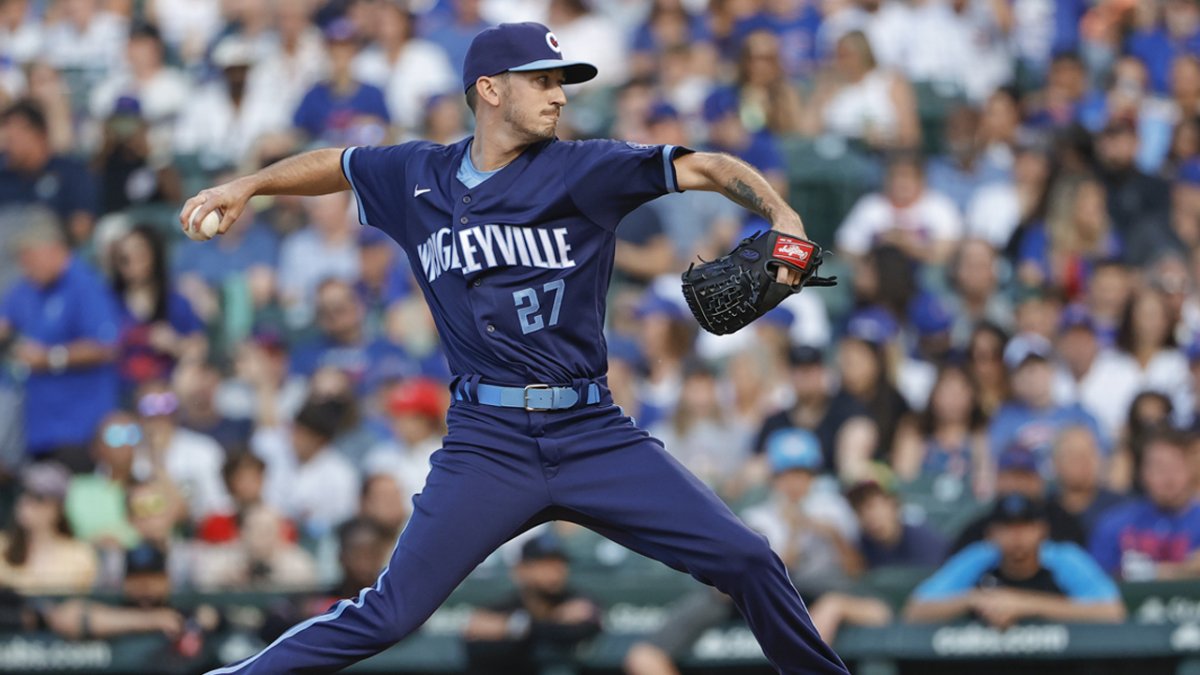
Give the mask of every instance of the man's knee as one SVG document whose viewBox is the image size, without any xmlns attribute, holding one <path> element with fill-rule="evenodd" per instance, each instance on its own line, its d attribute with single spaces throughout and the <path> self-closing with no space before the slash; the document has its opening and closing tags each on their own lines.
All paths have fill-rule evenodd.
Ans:
<svg viewBox="0 0 1200 675">
<path fill-rule="evenodd" d="M 634 645 L 627 654 L 624 660 L 624 670 L 627 675 L 677 675 L 678 672 L 668 654 L 657 646 L 644 642 L 639 642 Z"/>
</svg>

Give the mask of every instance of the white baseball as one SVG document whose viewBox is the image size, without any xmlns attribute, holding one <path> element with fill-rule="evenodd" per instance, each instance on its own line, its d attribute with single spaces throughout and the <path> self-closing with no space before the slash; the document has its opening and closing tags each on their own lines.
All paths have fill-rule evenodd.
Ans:
<svg viewBox="0 0 1200 675">
<path fill-rule="evenodd" d="M 198 241 L 205 241 L 217 236 L 222 215 L 219 209 L 213 211 L 206 215 L 197 227 L 195 223 L 195 218 L 201 207 L 197 207 L 192 213 L 190 217 L 188 226 L 185 230 L 185 233 L 190 239 Z"/>
</svg>

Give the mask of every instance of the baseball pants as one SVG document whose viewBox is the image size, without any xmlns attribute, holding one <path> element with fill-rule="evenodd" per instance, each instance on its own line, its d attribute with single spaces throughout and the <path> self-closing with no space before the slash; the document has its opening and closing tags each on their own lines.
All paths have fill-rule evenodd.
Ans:
<svg viewBox="0 0 1200 675">
<path fill-rule="evenodd" d="M 849 673 L 835 652 L 821 640 L 783 565 L 762 536 L 747 528 L 709 488 L 697 479 L 664 450 L 661 443 L 633 424 L 606 396 L 601 405 L 563 411 L 533 412 L 460 403 L 451 406 L 443 448 L 433 455 L 425 489 L 414 498 L 414 511 L 377 583 L 318 616 L 296 625 L 261 652 L 236 664 L 212 671 L 209 675 L 330 673 L 383 650 L 415 631 L 475 567 L 505 541 L 533 526 L 552 519 L 573 520 L 635 551 L 658 560 L 730 595 L 755 635 L 768 659 L 781 673 L 811 675 Z"/>
</svg>

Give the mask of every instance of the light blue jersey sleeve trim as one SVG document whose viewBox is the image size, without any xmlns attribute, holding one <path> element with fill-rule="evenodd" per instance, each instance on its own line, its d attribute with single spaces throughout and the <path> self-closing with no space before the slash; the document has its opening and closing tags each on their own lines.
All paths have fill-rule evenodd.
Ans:
<svg viewBox="0 0 1200 675">
<path fill-rule="evenodd" d="M 1074 543 L 1066 542 L 1044 542 L 1040 549 L 1041 562 L 1051 573 L 1059 587 L 1072 599 L 1085 602 L 1105 602 L 1121 599 L 1117 586 L 1090 555 Z"/>
<path fill-rule="evenodd" d="M 673 164 L 673 154 L 677 147 L 673 145 L 664 145 L 662 150 L 665 176 L 665 182 L 669 192 L 675 193 L 681 191 L 678 186 L 676 173 Z"/>
<path fill-rule="evenodd" d="M 354 147 L 350 147 L 344 150 L 341 163 L 343 173 L 348 182 L 355 197 L 360 225 L 367 226 L 366 215 L 363 203 L 351 172 L 350 163 L 351 154 L 358 148 Z"/>
<path fill-rule="evenodd" d="M 933 601 L 950 599 L 965 593 L 974 587 L 982 575 L 997 564 L 1000 558 L 999 550 L 992 543 L 984 541 L 970 545 L 951 558 L 929 578 L 918 586 L 913 594 L 913 598 L 919 601 Z"/>
</svg>

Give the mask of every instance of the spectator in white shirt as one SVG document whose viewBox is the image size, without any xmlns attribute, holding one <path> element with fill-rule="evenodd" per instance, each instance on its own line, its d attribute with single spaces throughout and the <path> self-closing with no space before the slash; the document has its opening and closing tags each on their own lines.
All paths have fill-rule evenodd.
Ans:
<svg viewBox="0 0 1200 675">
<path fill-rule="evenodd" d="M 6 57 L 16 64 L 24 65 L 36 59 L 41 52 L 44 35 L 44 29 L 40 20 L 30 10 L 30 0 L 4 0 L 0 5 L 0 58 Z"/>
<path fill-rule="evenodd" d="M 181 72 L 164 64 L 165 48 L 158 30 L 154 25 L 142 23 L 132 27 L 125 53 L 126 67 L 100 83 L 91 91 L 89 108 L 92 116 L 102 120 L 113 113 L 116 102 L 122 97 L 132 97 L 138 101 L 143 118 L 151 125 L 151 149 L 168 148 L 175 119 L 190 95 L 191 83 Z"/>
<path fill-rule="evenodd" d="M 869 194 L 860 199 L 848 215 L 837 232 L 836 243 L 839 250 L 856 258 L 861 257 L 877 244 L 892 244 L 916 261 L 931 264 L 941 264 L 947 260 L 963 235 L 963 226 L 960 213 L 947 197 L 926 187 L 921 161 L 913 154 L 904 153 L 893 156 L 888 165 L 883 192 Z"/>
<path fill-rule="evenodd" d="M 304 535 L 317 539 L 329 533 L 339 524 L 356 514 L 359 497 L 359 476 L 354 467 L 330 445 L 344 420 L 344 406 L 336 401 L 309 401 L 298 412 L 290 428 L 260 426 L 251 440 L 252 449 L 267 465 L 264 500 L 296 523 Z"/>
<path fill-rule="evenodd" d="M 179 427 L 176 420 L 179 404 L 178 396 L 164 382 L 150 382 L 138 389 L 137 409 L 147 442 L 135 458 L 134 474 L 140 481 L 164 477 L 178 487 L 187 504 L 189 516 L 192 522 L 199 522 L 210 514 L 228 512 L 233 506 L 221 474 L 226 457 L 223 449 L 213 438 Z"/>
<path fill-rule="evenodd" d="M 1061 361 L 1055 381 L 1055 398 L 1058 403 L 1066 405 L 1077 403 L 1094 416 L 1108 437 L 1117 438 L 1126 419 L 1130 405 L 1139 390 L 1140 371 L 1137 364 L 1127 354 L 1102 346 L 1097 335 L 1098 326 L 1084 307 L 1072 306 L 1064 310 L 1057 346 Z"/>
<path fill-rule="evenodd" d="M 426 103 L 431 96 L 456 90 L 456 75 L 443 50 L 431 42 L 415 37 L 415 15 L 402 5 L 389 2 L 380 10 L 378 27 L 379 41 L 359 53 L 353 64 L 353 71 L 357 79 L 384 89 L 388 108 L 394 123 L 407 133 L 418 130 Z"/>
<path fill-rule="evenodd" d="M 254 59 L 250 45 L 237 36 L 223 38 L 213 51 L 213 63 L 221 69 L 222 77 L 200 86 L 184 109 L 175 132 L 175 151 L 180 154 L 195 154 L 206 168 L 216 169 L 241 163 L 265 135 L 284 131 L 290 126 L 290 110 L 273 101 L 255 100 L 248 96 L 247 82 Z"/>
<path fill-rule="evenodd" d="M 276 39 L 273 44 L 259 48 L 264 52 L 253 66 L 246 87 L 246 96 L 252 109 L 268 105 L 287 111 L 295 110 L 305 93 L 322 79 L 327 68 L 325 46 L 319 30 L 311 22 L 312 4 L 310 0 L 290 0 L 286 2 L 278 2 L 275 7 Z"/>
<path fill-rule="evenodd" d="M 1138 382 L 1142 390 L 1157 391 L 1169 398 L 1175 409 L 1189 409 L 1190 378 L 1187 359 L 1176 345 L 1173 321 L 1165 294 L 1156 288 L 1147 286 L 1136 290 L 1127 303 L 1116 337 L 1117 347 L 1124 353 L 1132 357 L 1139 372 Z"/>
<path fill-rule="evenodd" d="M 48 27 L 42 53 L 55 67 L 90 71 L 109 72 L 119 66 L 128 31 L 127 21 L 123 17 L 101 9 L 99 0 L 64 0 L 61 4 L 61 19 Z"/>
<path fill-rule="evenodd" d="M 625 81 L 628 67 L 627 39 L 618 26 L 608 18 L 592 11 L 587 0 L 550 0 L 546 24 L 554 27 L 555 34 L 571 59 L 582 59 L 598 67 L 599 73 L 595 79 L 579 87 L 581 91 L 619 85 Z"/>
</svg>

